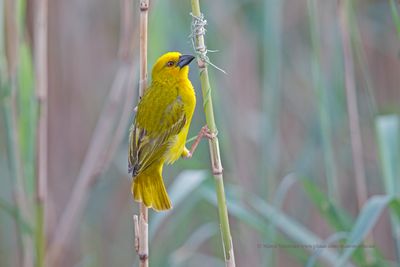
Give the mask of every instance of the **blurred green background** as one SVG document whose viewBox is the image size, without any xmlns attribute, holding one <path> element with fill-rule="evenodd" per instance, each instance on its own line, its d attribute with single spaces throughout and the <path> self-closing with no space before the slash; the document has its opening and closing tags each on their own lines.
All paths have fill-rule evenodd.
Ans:
<svg viewBox="0 0 400 267">
<path fill-rule="evenodd" d="M 237 266 L 385 266 L 400 266 L 400 58 L 400 10 L 396 0 L 370 0 L 346 1 L 350 6 L 339 6 L 347 11 L 349 33 L 354 75 L 346 69 L 338 11 L 338 0 L 222 0 L 218 1 L 201 1 L 202 9 L 208 22 L 206 40 L 208 49 L 219 51 L 208 55 L 212 62 L 226 71 L 227 75 L 209 67 L 216 119 L 218 127 L 228 206 Z M 76 0 L 48 0 L 48 154 L 48 172 L 47 239 L 49 251 L 90 145 L 98 131 L 96 126 L 104 108 L 115 115 L 105 118 L 102 125 L 112 133 L 97 144 L 109 164 L 98 163 L 94 169 L 100 173 L 89 187 L 83 213 L 62 252 L 58 266 L 138 266 L 138 259 L 133 247 L 133 214 L 138 212 L 138 205 L 132 201 L 127 164 L 128 130 L 132 120 L 138 86 L 138 1 Z M 1 0 L 0 97 L 0 267 L 22 266 L 21 236 L 34 241 L 36 127 L 38 106 L 34 91 L 33 24 L 36 1 Z M 207 141 L 202 141 L 194 157 L 164 168 L 164 177 L 175 209 L 165 213 L 150 212 L 150 266 L 224 266 L 214 185 L 210 169 Z M 194 54 L 190 38 L 190 0 L 150 1 L 148 71 L 159 56 L 169 50 Z M 362 205 L 358 205 L 350 125 L 356 123 L 349 116 L 345 83 L 346 70 L 355 84 L 360 133 L 363 167 L 368 198 Z M 189 136 L 194 136 L 205 123 L 197 68 L 192 64 L 190 76 L 199 99 Z M 120 47 L 122 4 L 127 2 L 133 5 L 128 51 Z M 27 217 L 22 216 L 15 199 L 16 175 L 22 177 L 28 208 Z M 119 94 L 109 96 L 119 72 L 128 65 L 132 81 Z M 14 16 L 7 7 L 7 3 L 15 3 Z M 6 20 L 11 17 L 16 22 L 13 28 Z M 18 146 L 9 145 L 14 136 Z M 331 245 L 330 250 L 316 248 Z M 17 57 L 10 56 L 15 48 Z"/>
</svg>

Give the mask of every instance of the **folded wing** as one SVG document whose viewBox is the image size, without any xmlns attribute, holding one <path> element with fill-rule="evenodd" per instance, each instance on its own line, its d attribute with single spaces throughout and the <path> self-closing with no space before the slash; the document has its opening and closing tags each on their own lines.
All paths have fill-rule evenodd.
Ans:
<svg viewBox="0 0 400 267">
<path fill-rule="evenodd" d="M 128 166 L 129 170 L 132 174 L 132 177 L 136 177 L 140 173 L 159 160 L 163 160 L 164 155 L 166 154 L 171 144 L 175 141 L 176 137 L 180 132 L 186 123 L 186 118 L 183 103 L 179 98 L 177 98 L 171 102 L 167 101 L 165 105 L 154 105 L 154 107 L 158 107 L 158 110 L 149 109 L 147 105 L 140 105 L 139 103 L 138 112 L 135 121 L 130 131 L 129 141 L 130 139 Z M 145 97 L 141 102 L 146 101 Z M 147 108 L 140 108 L 144 106 Z"/>
</svg>

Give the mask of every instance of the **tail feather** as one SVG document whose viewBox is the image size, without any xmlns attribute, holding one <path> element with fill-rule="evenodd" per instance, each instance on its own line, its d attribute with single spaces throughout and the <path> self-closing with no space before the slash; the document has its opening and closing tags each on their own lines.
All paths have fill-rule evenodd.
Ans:
<svg viewBox="0 0 400 267">
<path fill-rule="evenodd" d="M 154 210 L 159 211 L 168 210 L 172 208 L 172 206 L 165 187 L 160 173 L 156 172 L 150 175 L 147 173 L 142 173 L 135 177 L 132 183 L 132 193 L 135 201 L 143 202 L 145 206 L 149 208 L 152 207 Z"/>
</svg>

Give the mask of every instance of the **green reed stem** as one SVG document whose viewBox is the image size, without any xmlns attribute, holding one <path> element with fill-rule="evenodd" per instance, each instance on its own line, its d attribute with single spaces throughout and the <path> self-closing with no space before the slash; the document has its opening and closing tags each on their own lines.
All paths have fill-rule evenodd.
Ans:
<svg viewBox="0 0 400 267">
<path fill-rule="evenodd" d="M 390 7 L 393 20 L 396 30 L 398 38 L 399 40 L 400 38 L 400 17 L 398 9 L 398 4 L 396 4 L 395 0 L 390 0 Z"/>
<path fill-rule="evenodd" d="M 318 106 L 321 135 L 323 149 L 325 170 L 329 199 L 335 203 L 339 199 L 338 188 L 336 178 L 336 171 L 334 161 L 334 155 L 332 146 L 331 127 L 331 123 L 327 103 L 327 93 L 324 84 L 324 78 L 321 69 L 321 46 L 319 36 L 317 9 L 316 7 L 317 3 L 316 0 L 308 0 L 309 20 L 312 50 L 312 80 Z"/>
<path fill-rule="evenodd" d="M 47 188 L 48 172 L 48 86 L 47 47 L 48 33 L 47 29 L 48 7 L 48 0 L 40 0 L 35 2 L 34 31 L 34 51 L 35 73 L 35 82 L 36 96 L 39 107 L 37 126 L 37 160 L 36 199 L 36 223 L 35 234 L 36 256 L 36 267 L 45 267 L 46 240 L 46 233 L 45 229 L 46 225 Z"/>
<path fill-rule="evenodd" d="M 219 215 L 224 252 L 226 266 L 232 267 L 235 266 L 235 261 L 229 223 L 228 214 L 224 189 L 222 169 L 218 139 L 216 136 L 209 141 L 209 145 L 213 175 L 215 179 Z M 207 63 L 200 56 L 201 51 L 199 48 L 207 49 L 205 47 L 204 35 L 195 35 L 195 45 L 198 51 L 197 62 L 199 68 L 203 99 L 203 104 L 207 125 L 209 129 L 212 133 L 217 133 L 217 129 L 214 117 L 214 113 L 211 92 L 211 88 L 208 74 Z M 192 14 L 196 17 L 201 17 L 201 15 L 199 0 L 191 0 L 192 10 Z"/>
<path fill-rule="evenodd" d="M 16 218 L 17 238 L 18 242 L 21 247 L 20 262 L 21 266 L 26 267 L 31 267 L 33 259 L 33 249 L 30 235 L 24 233 L 21 221 L 29 221 L 29 216 L 28 201 L 26 195 L 24 176 L 24 166 L 22 163 L 19 138 L 17 96 L 17 91 L 18 87 L 17 82 L 17 68 L 19 57 L 19 53 L 20 43 L 18 38 L 19 32 L 19 28 L 16 3 L 12 0 L 0 1 L 0 69 L 0 91 L 1 105 L 3 109 L 5 129 L 6 134 L 10 176 L 13 184 L 13 194 L 18 210 Z"/>
</svg>

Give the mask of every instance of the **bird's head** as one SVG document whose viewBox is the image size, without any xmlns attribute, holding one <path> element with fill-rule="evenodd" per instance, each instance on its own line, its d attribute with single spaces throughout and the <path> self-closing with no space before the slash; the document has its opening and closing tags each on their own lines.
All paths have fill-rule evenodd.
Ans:
<svg viewBox="0 0 400 267">
<path fill-rule="evenodd" d="M 155 64 L 152 71 L 152 80 L 166 80 L 186 78 L 188 77 L 189 67 L 189 63 L 196 57 L 189 55 L 183 55 L 178 52 L 168 52 L 160 57 Z"/>
</svg>

